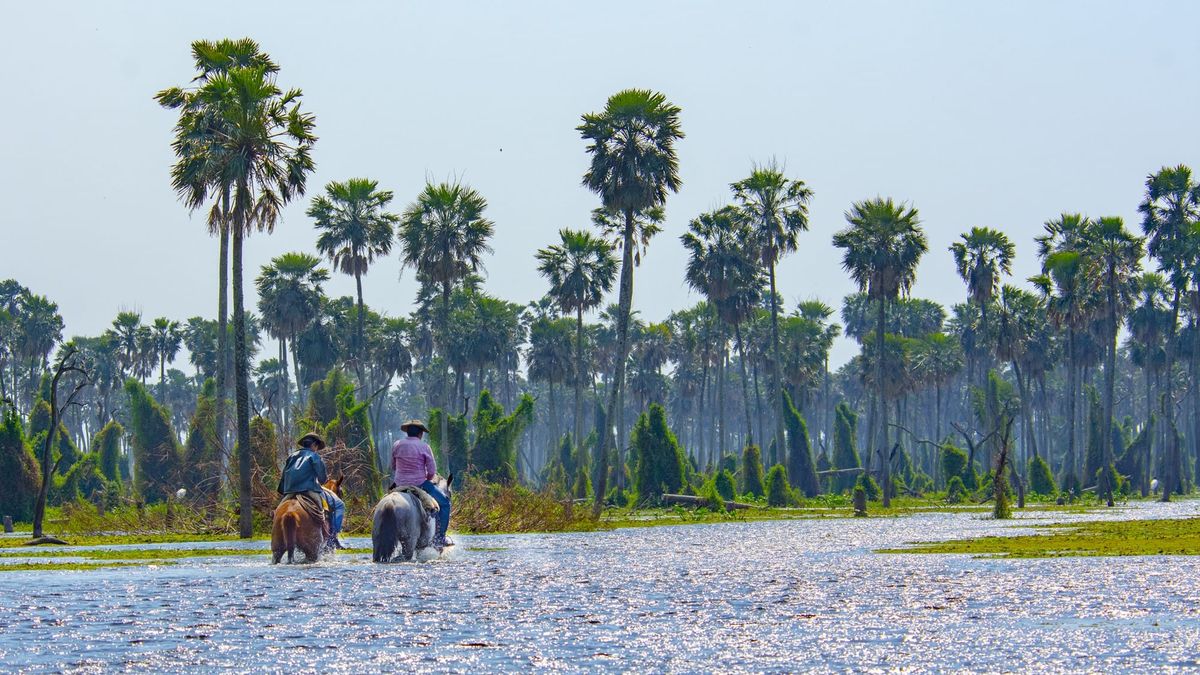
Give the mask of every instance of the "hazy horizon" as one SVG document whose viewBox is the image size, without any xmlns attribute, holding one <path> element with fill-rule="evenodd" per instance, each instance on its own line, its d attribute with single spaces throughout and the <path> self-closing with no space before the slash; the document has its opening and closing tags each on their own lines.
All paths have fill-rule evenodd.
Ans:
<svg viewBox="0 0 1200 675">
<path fill-rule="evenodd" d="M 667 222 L 635 274 L 634 309 L 654 321 L 701 299 L 682 280 L 687 255 L 677 239 L 693 216 L 730 200 L 728 184 L 746 176 L 754 165 L 775 159 L 814 190 L 809 231 L 779 268 L 779 286 L 790 311 L 798 299 L 818 298 L 837 308 L 854 289 L 830 241 L 852 201 L 883 194 L 918 207 L 931 248 L 920 266 L 914 294 L 949 306 L 966 298 L 947 246 L 973 225 L 1000 228 L 1018 245 L 1013 279 L 1020 283 L 1038 270 L 1032 238 L 1061 211 L 1121 216 L 1135 232 L 1146 175 L 1165 165 L 1200 163 L 1192 116 L 1200 101 L 1194 73 L 1200 46 L 1193 34 L 1200 8 L 1190 3 L 885 3 L 606 3 L 604 15 L 577 3 L 462 3 L 435 7 L 268 5 L 215 2 L 200 15 L 180 5 L 151 3 L 52 6 L 8 5 L 0 45 L 7 66 L 0 78 L 10 104 L 0 108 L 0 227 L 9 255 L 0 273 L 59 303 L 67 337 L 99 334 L 121 309 L 140 310 L 145 319 L 216 315 L 217 240 L 207 234 L 203 210 L 191 215 L 170 189 L 171 131 L 177 115 L 156 105 L 154 93 L 192 78 L 191 40 L 249 36 L 281 65 L 280 86 L 304 89 L 304 108 L 316 116 L 315 168 L 304 197 L 288 206 L 274 235 L 253 235 L 246 245 L 247 307 L 257 309 L 252 282 L 268 259 L 290 250 L 315 251 L 315 230 L 303 211 L 329 181 L 365 175 L 396 194 L 390 209 L 399 213 L 430 179 L 460 178 L 486 196 L 496 231 L 487 265 L 486 291 L 520 304 L 539 298 L 548 286 L 534 266 L 533 252 L 555 241 L 560 227 L 586 228 L 598 198 L 579 184 L 588 159 L 576 128 L 581 114 L 601 109 L 608 95 L 627 87 L 655 88 L 680 107 L 685 138 L 678 146 L 683 189 L 666 201 Z M 394 317 L 411 313 L 417 287 L 411 271 L 399 279 L 399 245 L 364 278 L 365 302 Z M 337 273 L 324 288 L 332 296 L 353 294 L 353 279 Z M 858 349 L 844 338 L 833 348 L 832 365 L 846 362 Z"/>
</svg>

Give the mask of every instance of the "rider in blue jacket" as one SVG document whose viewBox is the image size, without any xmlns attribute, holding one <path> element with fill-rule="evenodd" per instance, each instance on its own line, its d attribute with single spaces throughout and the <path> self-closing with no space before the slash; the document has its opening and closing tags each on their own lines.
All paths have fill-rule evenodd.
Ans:
<svg viewBox="0 0 1200 675">
<path fill-rule="evenodd" d="M 322 485 L 327 479 L 326 466 L 317 451 L 326 447 L 322 438 L 312 433 L 303 436 L 298 442 L 299 447 L 289 456 L 281 475 L 277 489 L 279 493 L 285 497 L 293 495 L 304 495 L 319 507 L 323 507 L 323 494 Z M 327 531 L 329 524 L 323 523 Z M 325 509 L 321 508 L 322 515 Z"/>
</svg>

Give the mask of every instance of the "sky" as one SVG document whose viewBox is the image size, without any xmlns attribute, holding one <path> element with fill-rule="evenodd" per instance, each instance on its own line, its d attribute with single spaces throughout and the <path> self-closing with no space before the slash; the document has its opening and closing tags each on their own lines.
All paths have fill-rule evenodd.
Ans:
<svg viewBox="0 0 1200 675">
<path fill-rule="evenodd" d="M 250 36 L 281 65 L 280 86 L 302 88 L 304 108 L 316 116 L 315 164 L 305 196 L 289 205 L 273 235 L 255 235 L 246 242 L 246 280 L 281 252 L 315 250 L 316 231 L 304 211 L 329 181 L 368 176 L 396 194 L 391 210 L 400 212 L 429 180 L 462 180 L 488 198 L 494 253 L 485 259 L 487 291 L 522 304 L 542 296 L 548 284 L 536 271 L 534 251 L 555 242 L 559 228 L 586 228 L 598 198 L 580 185 L 589 160 L 576 128 L 583 113 L 601 110 L 608 96 L 630 86 L 658 90 L 682 109 L 678 153 L 683 187 L 666 202 L 667 221 L 635 274 L 634 309 L 654 321 L 701 299 L 682 281 L 687 258 L 679 239 L 691 218 L 730 201 L 729 184 L 774 159 L 813 189 L 809 229 L 777 271 L 787 310 L 812 297 L 837 307 L 854 288 L 831 241 L 852 202 L 881 195 L 916 206 L 930 242 L 912 294 L 950 306 L 966 296 L 947 247 L 973 225 L 1000 228 L 1016 242 L 1015 282 L 1039 272 L 1033 241 L 1045 221 L 1065 212 L 1121 216 L 1135 232 L 1146 175 L 1165 165 L 1200 165 L 1197 129 L 1200 2 L 688 2 L 610 1 L 602 2 L 207 2 L 203 6 L 158 2 L 11 2 L 0 8 L 0 273 L 59 303 L 68 336 L 99 334 L 122 309 L 175 319 L 216 315 L 217 239 L 208 236 L 203 212 L 189 213 L 170 188 L 171 134 L 176 115 L 156 105 L 153 93 L 191 80 L 191 40 Z M 417 288 L 411 269 L 402 273 L 398 246 L 363 279 L 366 303 L 397 317 L 411 313 Z M 353 279 L 337 273 L 325 288 L 332 295 L 354 294 Z M 840 340 L 830 359 L 836 367 L 858 352 L 852 341 Z"/>
</svg>

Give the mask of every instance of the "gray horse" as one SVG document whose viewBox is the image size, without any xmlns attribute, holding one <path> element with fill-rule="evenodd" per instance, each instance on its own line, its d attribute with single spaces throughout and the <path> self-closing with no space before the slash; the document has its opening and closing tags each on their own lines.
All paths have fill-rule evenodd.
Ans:
<svg viewBox="0 0 1200 675">
<path fill-rule="evenodd" d="M 393 558 L 398 542 L 401 549 L 400 560 L 412 561 L 415 551 L 430 547 L 436 529 L 435 516 L 438 510 L 438 504 L 434 499 L 416 488 L 397 488 L 385 495 L 374 509 L 372 529 L 373 562 L 390 562 Z M 432 481 L 443 495 L 449 496 L 453 475 L 446 479 L 436 474 Z"/>
</svg>

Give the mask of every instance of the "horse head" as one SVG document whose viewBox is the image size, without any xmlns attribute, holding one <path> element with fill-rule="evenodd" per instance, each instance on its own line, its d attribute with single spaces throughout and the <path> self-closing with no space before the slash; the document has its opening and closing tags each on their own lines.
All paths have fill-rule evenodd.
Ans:
<svg viewBox="0 0 1200 675">
<path fill-rule="evenodd" d="M 451 493 L 451 486 L 454 479 L 454 475 L 452 472 L 448 477 L 444 477 L 439 474 L 435 474 L 431 482 L 445 497 L 450 497 Z"/>
<path fill-rule="evenodd" d="M 341 492 L 341 486 L 345 478 L 344 474 L 339 474 L 338 478 L 329 478 L 323 485 L 323 487 L 331 491 L 340 498 L 343 496 Z"/>
</svg>

